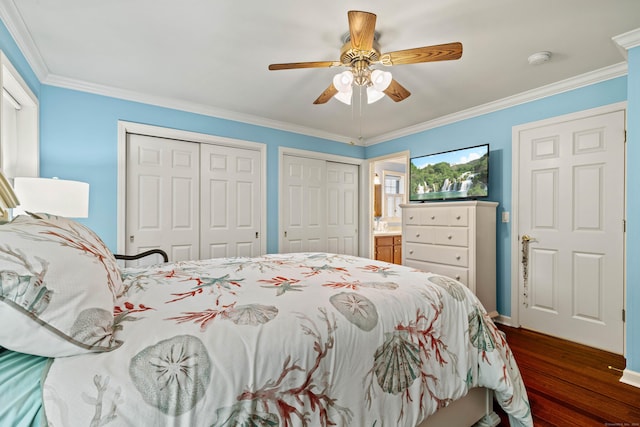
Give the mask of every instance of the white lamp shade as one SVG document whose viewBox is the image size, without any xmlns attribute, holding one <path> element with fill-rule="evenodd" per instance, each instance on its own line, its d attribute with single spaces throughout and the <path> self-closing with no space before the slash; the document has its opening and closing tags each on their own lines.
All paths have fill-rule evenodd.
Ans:
<svg viewBox="0 0 640 427">
<path fill-rule="evenodd" d="M 367 104 L 371 104 L 383 98 L 385 94 L 383 92 L 376 90 L 374 87 L 370 86 L 368 87 L 367 88 Z"/>
<path fill-rule="evenodd" d="M 348 70 L 335 75 L 333 79 L 333 85 L 339 92 L 344 93 L 351 93 L 352 89 L 352 85 L 354 77 L 351 71 Z"/>
<path fill-rule="evenodd" d="M 371 81 L 374 87 L 377 91 L 382 92 L 388 88 L 392 80 L 392 73 L 376 69 L 372 71 L 371 76 Z"/>
<path fill-rule="evenodd" d="M 20 201 L 20 205 L 14 209 L 14 214 L 19 214 L 27 212 L 41 212 L 71 218 L 84 218 L 88 217 L 89 200 L 89 184 L 84 182 L 56 179 L 25 177 L 16 177 L 14 180 L 14 189 Z"/>
<path fill-rule="evenodd" d="M 338 92 L 335 96 L 334 94 L 334 98 L 345 104 L 350 105 L 351 105 L 352 94 L 352 90 L 348 92 Z"/>
</svg>

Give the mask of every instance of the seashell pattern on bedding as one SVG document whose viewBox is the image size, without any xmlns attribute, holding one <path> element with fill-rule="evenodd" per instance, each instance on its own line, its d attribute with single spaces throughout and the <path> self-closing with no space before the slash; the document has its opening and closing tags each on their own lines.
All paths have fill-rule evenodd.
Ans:
<svg viewBox="0 0 640 427">
<path fill-rule="evenodd" d="M 404 331 L 397 331 L 392 333 L 387 333 L 387 338 L 382 346 L 378 349 L 374 355 L 374 369 L 378 384 L 383 391 L 392 394 L 398 394 L 404 391 L 410 387 L 418 376 L 420 369 L 420 348 L 409 340 L 409 334 Z"/>
<path fill-rule="evenodd" d="M 116 337 L 123 345 L 111 352 L 55 359 L 44 381 L 44 402 L 48 423 L 61 426 L 112 425 L 124 426 L 153 425 L 230 427 L 234 426 L 416 426 L 431 414 L 480 385 L 493 388 L 496 399 L 511 416 L 512 427 L 532 426 L 527 396 L 514 356 L 475 296 L 462 285 L 452 279 L 369 259 L 325 253 L 272 254 L 256 258 L 237 258 L 179 262 L 122 270 L 123 292 L 114 307 Z"/>
</svg>

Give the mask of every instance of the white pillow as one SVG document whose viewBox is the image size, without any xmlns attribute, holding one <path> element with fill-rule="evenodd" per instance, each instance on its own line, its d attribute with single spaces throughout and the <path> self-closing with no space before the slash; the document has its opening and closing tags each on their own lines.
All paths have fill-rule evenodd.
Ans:
<svg viewBox="0 0 640 427">
<path fill-rule="evenodd" d="M 19 352 L 49 357 L 65 356 L 89 352 L 108 351 L 118 347 L 121 343 L 115 340 L 115 333 L 113 312 L 115 300 L 113 289 L 122 287 L 120 276 L 114 277 L 102 250 L 96 247 L 96 242 L 86 236 L 86 226 L 77 227 L 66 218 L 63 224 L 27 216 L 19 216 L 11 222 L 0 226 L 0 322 L 3 326 L 0 330 L 0 346 Z"/>
</svg>

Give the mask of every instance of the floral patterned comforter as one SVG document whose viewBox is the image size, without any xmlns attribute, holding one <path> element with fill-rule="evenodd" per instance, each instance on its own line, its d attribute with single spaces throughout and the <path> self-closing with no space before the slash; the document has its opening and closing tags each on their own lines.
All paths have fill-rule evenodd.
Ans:
<svg viewBox="0 0 640 427">
<path fill-rule="evenodd" d="M 124 343 L 114 351 L 54 359 L 45 380 L 42 394 L 49 426 L 292 426 L 384 426 L 414 426 L 436 410 L 465 395 L 470 388 L 483 385 L 494 390 L 498 401 L 511 417 L 511 426 L 532 426 L 526 392 L 515 361 L 505 341 L 470 290 L 452 279 L 368 259 L 321 253 L 268 255 L 260 258 L 230 258 L 165 264 L 142 268 L 125 268 L 122 272 L 125 290 L 116 307 L 117 339 Z"/>
</svg>

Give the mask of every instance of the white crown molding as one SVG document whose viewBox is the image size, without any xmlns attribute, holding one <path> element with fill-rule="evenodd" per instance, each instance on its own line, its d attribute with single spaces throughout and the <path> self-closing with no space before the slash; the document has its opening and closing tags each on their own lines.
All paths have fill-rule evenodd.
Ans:
<svg viewBox="0 0 640 427">
<path fill-rule="evenodd" d="M 515 106 L 579 88 L 626 75 L 627 71 L 627 62 L 622 62 L 607 67 L 567 79 L 495 101 L 474 107 L 399 130 L 387 133 L 374 138 L 370 138 L 365 141 L 365 145 L 369 146 L 450 124 Z"/>
<path fill-rule="evenodd" d="M 637 29 L 621 34 L 612 38 L 614 42 L 615 42 L 621 47 L 625 49 L 625 51 L 636 47 L 640 46 L 640 28 Z"/>
<path fill-rule="evenodd" d="M 15 5 L 13 0 L 0 0 L 0 17 L 5 25 L 38 79 L 41 81 L 49 74 L 48 68 L 33 40 L 18 10 Z"/>
<path fill-rule="evenodd" d="M 189 112 L 233 121 L 306 135 L 353 145 L 353 139 L 345 136 L 322 131 L 317 129 L 294 125 L 290 123 L 267 119 L 262 117 L 221 109 L 205 105 L 152 95 L 92 83 L 50 74 L 41 82 L 44 84 L 126 100 Z"/>
<path fill-rule="evenodd" d="M 90 83 L 51 74 L 21 16 L 13 0 L 0 0 L 0 18 L 5 25 L 32 69 L 41 83 L 54 86 L 137 102 L 185 111 L 274 129 L 355 145 L 364 145 L 360 142 L 355 143 L 351 137 L 331 133 L 312 128 L 294 125 L 290 123 L 273 120 L 247 114 L 220 109 L 204 105 L 167 98 Z"/>
<path fill-rule="evenodd" d="M 444 116 L 412 126 L 356 142 L 350 137 L 326 132 L 316 129 L 268 119 L 252 115 L 220 109 L 205 105 L 167 98 L 85 82 L 51 74 L 25 25 L 13 0 L 0 0 L 0 17 L 41 83 L 49 85 L 168 108 L 270 128 L 350 144 L 369 146 L 489 113 L 610 79 L 628 74 L 626 62 L 621 63 L 502 99 Z M 640 28 L 612 38 L 615 42 L 626 49 L 640 45 Z"/>
</svg>

